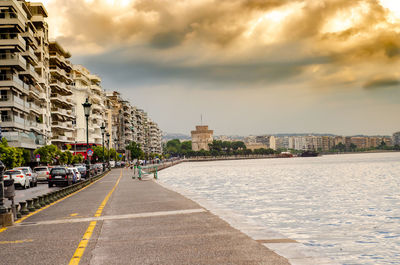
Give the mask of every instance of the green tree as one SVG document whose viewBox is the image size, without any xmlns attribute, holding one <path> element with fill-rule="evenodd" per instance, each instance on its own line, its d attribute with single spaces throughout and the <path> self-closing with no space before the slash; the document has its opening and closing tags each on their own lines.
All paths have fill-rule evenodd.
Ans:
<svg viewBox="0 0 400 265">
<path fill-rule="evenodd" d="M 46 145 L 34 151 L 34 155 L 35 155 L 39 154 L 41 162 L 52 164 L 56 161 L 56 157 L 60 155 L 60 150 L 54 145 Z"/>
<path fill-rule="evenodd" d="M 8 146 L 8 142 L 7 141 L 4 137 L 0 143 L 0 159 L 4 164 L 7 169 L 13 168 L 16 167 L 23 165 L 24 161 L 24 156 L 23 149 Z"/>
<path fill-rule="evenodd" d="M 139 159 L 143 157 L 144 155 L 144 153 L 140 147 L 140 145 L 133 141 L 131 141 L 127 147 L 126 145 L 126 149 L 130 151 L 131 157 L 133 159 Z"/>
<path fill-rule="evenodd" d="M 353 152 L 356 151 L 357 147 L 354 143 L 351 143 L 349 147 L 351 152 L 352 150 Z"/>
<path fill-rule="evenodd" d="M 172 155 L 173 156 L 177 156 L 181 154 L 181 143 L 179 139 L 174 139 L 169 141 L 168 141 L 166 145 L 166 153 L 168 153 Z"/>
</svg>

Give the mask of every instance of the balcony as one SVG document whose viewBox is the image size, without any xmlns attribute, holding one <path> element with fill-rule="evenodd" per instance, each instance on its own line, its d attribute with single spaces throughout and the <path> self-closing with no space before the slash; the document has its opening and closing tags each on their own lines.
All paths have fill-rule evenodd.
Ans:
<svg viewBox="0 0 400 265">
<path fill-rule="evenodd" d="M 72 119 L 73 117 L 74 116 L 70 116 L 67 112 L 67 110 L 59 108 L 52 106 L 51 111 L 52 116 L 57 116 L 58 116 L 59 119 L 63 120 L 68 119 Z M 53 118 L 53 121 L 55 121 L 58 119 L 54 119 L 54 117 Z"/>
<path fill-rule="evenodd" d="M 38 59 L 33 50 L 31 47 L 28 47 L 22 54 L 22 56 L 26 58 L 26 60 L 28 60 L 32 65 L 36 66 L 38 63 Z"/>
<path fill-rule="evenodd" d="M 50 73 L 53 75 L 60 77 L 65 81 L 69 83 L 72 82 L 72 78 L 67 74 L 65 70 L 60 68 L 61 67 L 56 66 L 52 66 L 50 69 Z"/>
<path fill-rule="evenodd" d="M 0 108 L 15 108 L 27 113 L 29 112 L 29 104 L 22 99 L 14 95 L 7 94 L 7 96 L 6 97 L 2 97 L 0 101 Z"/>
<path fill-rule="evenodd" d="M 52 90 L 54 89 L 62 93 L 67 95 L 71 95 L 72 93 L 71 89 L 63 82 L 60 81 L 55 79 L 52 79 L 50 83 L 51 88 L 52 86 Z"/>
<path fill-rule="evenodd" d="M 25 132 L 3 132 L 2 134 L 7 140 L 10 146 L 26 148 L 31 149 L 35 149 L 39 146 L 41 146 L 45 145 L 45 143 L 43 135 L 38 135 L 32 132 L 27 133 Z"/>
<path fill-rule="evenodd" d="M 31 22 L 41 23 L 45 23 L 45 20 L 43 16 L 39 15 L 35 15 L 33 16 L 32 16 L 31 20 L 33 21 Z"/>
<path fill-rule="evenodd" d="M 19 117 L 20 116 L 12 115 L 1 115 L 1 126 L 3 129 L 6 128 L 17 128 L 22 130 L 26 130 L 25 124 L 26 124 L 24 119 Z"/>
<path fill-rule="evenodd" d="M 67 109 L 71 110 L 73 105 L 71 102 L 71 99 L 67 98 L 66 96 L 62 96 L 58 94 L 51 94 L 50 100 L 54 103 L 54 102 L 59 104 L 63 106 L 65 108 L 69 108 Z M 66 111 L 68 110 L 64 109 L 65 112 L 64 115 L 67 115 Z"/>
<path fill-rule="evenodd" d="M 28 104 L 31 112 L 36 113 L 34 114 L 41 115 L 42 113 L 42 108 L 38 105 L 33 102 L 29 102 Z"/>
<path fill-rule="evenodd" d="M 90 86 L 91 90 L 93 90 L 101 93 L 102 92 L 102 88 L 98 85 L 92 85 Z"/>
<path fill-rule="evenodd" d="M 15 48 L 16 50 L 20 51 L 24 51 L 26 47 L 26 43 L 24 39 L 18 34 L 14 33 L 1 33 L 0 36 L 0 47 L 3 46 L 7 46 L 7 47 L 11 46 Z"/>
<path fill-rule="evenodd" d="M 61 142 L 63 143 L 68 141 L 67 136 L 63 135 L 53 135 L 51 139 L 52 142 Z"/>
<path fill-rule="evenodd" d="M 19 70 L 26 70 L 27 65 L 26 61 L 20 54 L 10 53 L 1 53 L 0 56 L 0 65 L 4 67 L 5 66 L 7 66 L 15 68 Z"/>
<path fill-rule="evenodd" d="M 18 74 L 22 75 L 27 76 L 37 82 L 38 82 L 39 78 L 38 74 L 36 73 L 35 69 L 32 65 L 26 64 L 26 69 Z"/>
<path fill-rule="evenodd" d="M 29 86 L 26 84 L 20 79 L 19 79 L 18 75 L 14 74 L 9 74 L 5 73 L 7 74 L 0 74 L 0 87 L 13 87 L 15 88 L 24 94 L 27 94 L 28 92 Z"/>
<path fill-rule="evenodd" d="M 72 126 L 72 124 L 67 122 L 53 121 L 51 127 L 52 125 L 52 128 L 58 129 L 64 131 L 72 131 L 75 129 Z"/>
<path fill-rule="evenodd" d="M 29 44 L 35 48 L 38 48 L 39 46 L 37 41 L 35 37 L 35 35 L 31 29 L 29 27 L 28 30 L 21 34 L 22 37 L 28 42 L 29 42 Z"/>
<path fill-rule="evenodd" d="M 3 12 L 1 13 L 0 14 L 0 24 L 11 27 L 15 27 L 16 28 L 21 32 L 23 32 L 25 29 L 25 25 L 26 21 L 23 17 L 18 15 L 17 13 L 11 12 Z M 13 5 L 13 9 L 17 9 L 17 7 Z M 8 8 L 10 6 L 7 2 L 6 4 Z M 0 6 L 1 7 L 3 7 L 2 3 Z"/>
</svg>

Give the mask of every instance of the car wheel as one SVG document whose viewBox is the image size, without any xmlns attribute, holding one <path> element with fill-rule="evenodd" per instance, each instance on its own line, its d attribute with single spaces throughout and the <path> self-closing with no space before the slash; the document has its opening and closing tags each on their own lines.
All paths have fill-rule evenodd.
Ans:
<svg viewBox="0 0 400 265">
<path fill-rule="evenodd" d="M 34 186 L 37 187 L 38 183 L 37 179 Z"/>
</svg>

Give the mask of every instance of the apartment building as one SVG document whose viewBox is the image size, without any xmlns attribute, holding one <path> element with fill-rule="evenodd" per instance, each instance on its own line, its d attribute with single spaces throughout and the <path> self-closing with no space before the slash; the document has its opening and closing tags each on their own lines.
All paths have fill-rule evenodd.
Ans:
<svg viewBox="0 0 400 265">
<path fill-rule="evenodd" d="M 119 140 L 122 136 L 121 122 L 122 118 L 122 106 L 121 102 L 122 100 L 119 92 L 115 91 L 106 91 L 105 95 L 109 103 L 111 116 L 111 121 L 109 126 L 111 126 L 110 135 L 110 147 L 111 147 L 117 150 L 120 150 L 120 142 Z"/>
<path fill-rule="evenodd" d="M 392 137 L 392 144 L 395 145 L 400 145 L 400 132 L 395 132 Z"/>
<path fill-rule="evenodd" d="M 1 28 L 0 39 L 0 104 L 1 124 L 3 135 L 8 141 L 11 146 L 20 147 L 32 150 L 45 145 L 48 135 L 47 131 L 49 120 L 45 115 L 46 103 L 48 96 L 46 89 L 41 79 L 45 74 L 38 75 L 35 68 L 39 65 L 45 64 L 45 57 L 38 57 L 37 55 L 43 47 L 39 45 L 39 41 L 43 45 L 41 34 L 46 38 L 46 33 L 41 27 L 42 23 L 37 20 L 43 21 L 47 16 L 47 12 L 41 4 L 31 5 L 23 1 L 8 0 L 4 0 L 0 2 L 0 24 Z"/>
<path fill-rule="evenodd" d="M 76 143 L 87 143 L 86 134 L 86 118 L 84 114 L 84 109 L 82 105 L 88 98 L 91 105 L 91 111 L 88 124 L 89 132 L 89 143 L 101 145 L 103 140 L 103 136 L 101 131 L 101 127 L 104 123 L 105 129 L 105 133 L 104 137 L 106 137 L 107 132 L 111 132 L 112 125 L 111 122 L 111 102 L 105 95 L 105 93 L 101 86 L 101 78 L 96 75 L 90 73 L 88 69 L 81 65 L 73 65 L 72 78 L 73 76 L 73 82 L 71 87 L 73 92 L 73 100 L 75 111 L 74 134 Z"/>
<path fill-rule="evenodd" d="M 156 153 L 161 154 L 162 152 L 162 144 L 161 146 L 162 138 L 162 133 L 157 124 L 153 121 L 149 120 L 149 137 L 148 135 L 149 143 L 149 152 L 152 153 Z"/>
<path fill-rule="evenodd" d="M 65 50 L 59 43 L 52 41 L 49 45 L 50 64 L 49 68 L 50 72 L 50 86 L 51 92 L 50 96 L 51 108 L 51 117 L 52 123 L 51 128 L 52 132 L 51 143 L 62 149 L 67 144 L 76 142 L 75 141 L 74 133 L 75 127 L 72 122 L 75 120 L 75 105 L 73 102 L 72 97 L 73 93 L 71 89 L 72 77 L 72 64 L 67 59 L 71 57 L 70 53 Z"/>
</svg>

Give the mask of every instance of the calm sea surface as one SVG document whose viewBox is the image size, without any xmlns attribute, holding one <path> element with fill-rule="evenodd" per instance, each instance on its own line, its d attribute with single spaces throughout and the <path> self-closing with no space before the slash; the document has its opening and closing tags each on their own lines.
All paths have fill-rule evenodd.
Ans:
<svg viewBox="0 0 400 265">
<path fill-rule="evenodd" d="M 186 189 L 197 197 L 211 202 L 219 206 L 239 213 L 265 227 L 274 230 L 326 254 L 341 264 L 400 264 L 400 153 L 333 155 L 311 158 L 297 158 L 184 163 L 160 172 L 159 179 L 168 185 L 180 189 Z"/>
</svg>

